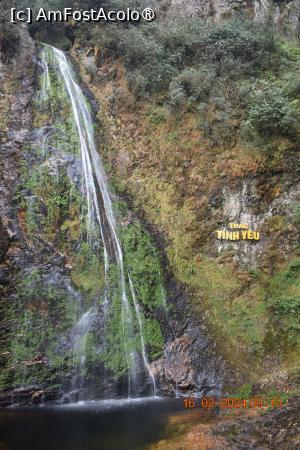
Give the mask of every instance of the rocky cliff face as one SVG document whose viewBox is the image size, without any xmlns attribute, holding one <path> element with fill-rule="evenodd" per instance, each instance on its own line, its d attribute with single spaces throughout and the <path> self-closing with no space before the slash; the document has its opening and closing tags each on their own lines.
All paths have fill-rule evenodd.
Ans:
<svg viewBox="0 0 300 450">
<path fill-rule="evenodd" d="M 25 28 L 20 27 L 8 37 L 2 35 L 0 45 L 0 72 L 1 82 L 0 105 L 1 116 L 0 127 L 1 168 L 0 173 L 0 189 L 1 193 L 0 208 L 0 226 L 1 230 L 0 247 L 0 283 L 1 287 L 0 296 L 1 324 L 0 323 L 1 337 L 0 363 L 2 372 L 9 356 L 9 338 L 12 326 L 7 315 L 7 309 L 9 301 L 15 290 L 14 279 L 18 270 L 18 263 L 22 250 L 22 233 L 18 221 L 18 213 L 14 203 L 15 194 L 20 174 L 20 162 L 22 158 L 22 151 L 23 145 L 30 140 L 32 121 L 32 100 L 34 92 L 35 73 L 34 66 L 35 45 Z"/>
<path fill-rule="evenodd" d="M 177 14 L 182 14 L 190 16 L 197 16 L 201 18 L 213 18 L 217 20 L 234 16 L 238 13 L 244 12 L 248 17 L 258 21 L 271 20 L 277 25 L 289 24 L 293 28 L 299 27 L 300 9 L 300 4 L 299 0 L 282 1 L 264 0 L 189 0 L 185 1 L 177 0 L 171 0 L 167 2 L 160 2 L 163 11 L 167 11 L 169 16 L 176 17 Z"/>
<path fill-rule="evenodd" d="M 254 136 L 247 140 L 238 132 L 239 124 L 245 123 L 244 99 L 239 97 L 237 86 L 256 88 L 261 94 L 273 62 L 278 58 L 284 63 L 286 56 L 278 55 L 271 31 L 263 39 L 273 56 L 259 57 L 264 66 L 252 72 L 252 62 L 260 53 L 258 40 L 250 41 L 261 33 L 260 25 L 254 24 L 247 36 L 240 34 L 246 25 L 243 19 L 236 22 L 222 20 L 207 28 L 198 26 L 199 21 L 187 20 L 186 28 L 177 21 L 157 26 L 151 35 L 130 31 L 130 46 L 126 47 L 127 40 L 114 42 L 112 36 L 107 49 L 94 35 L 88 46 L 78 38 L 73 51 L 79 62 L 86 81 L 102 107 L 99 116 L 104 125 L 106 148 L 104 155 L 116 178 L 120 192 L 129 197 L 134 207 L 163 239 L 169 266 L 178 280 L 185 286 L 187 295 L 183 297 L 186 325 L 165 347 L 162 357 L 153 364 L 153 369 L 166 389 L 176 386 L 183 392 L 191 392 L 195 382 L 205 393 L 205 378 L 213 385 L 209 375 L 213 372 L 208 355 L 215 358 L 212 352 L 223 356 L 227 364 L 219 366 L 229 384 L 251 383 L 260 379 L 267 389 L 294 389 L 297 384 L 296 332 L 291 313 L 298 301 L 299 259 L 298 250 L 299 154 L 297 137 L 283 136 L 273 124 L 274 97 L 271 102 L 272 117 L 258 142 Z M 218 238 L 217 230 L 236 231 L 228 226 L 246 224 L 250 231 L 249 238 L 228 238 Z M 172 65 L 165 74 L 159 59 L 165 49 L 166 60 L 172 52 Z M 208 2 L 185 2 L 184 9 L 193 13 L 196 7 L 208 6 Z M 254 13 L 253 2 L 242 2 L 251 17 Z M 182 68 L 182 61 L 173 69 L 177 55 L 186 60 L 187 67 Z M 255 113 L 268 99 L 259 97 L 255 106 Z M 180 300 L 176 297 L 175 316 L 182 310 Z M 176 10 L 168 2 L 163 9 L 171 14 Z M 220 67 L 214 80 L 210 78 L 220 61 Z M 275 82 L 282 85 L 276 68 L 274 75 Z M 252 230 L 261 234 L 257 240 L 252 238 Z M 278 373 L 284 382 L 277 386 L 276 380 Z M 165 76 L 163 88 L 156 87 Z M 151 50 L 158 57 L 151 60 Z M 208 338 L 213 334 L 215 346 Z M 241 62 L 245 55 L 250 55 L 248 60 Z M 198 373 L 203 380 L 197 384 Z M 217 370 L 213 379 L 219 380 Z M 171 320 L 172 328 L 176 329 L 175 322 Z M 97 43 L 93 49 L 93 38 Z"/>
<path fill-rule="evenodd" d="M 0 250 L 1 308 L 0 338 L 1 388 L 0 405 L 5 406 L 16 403 L 26 404 L 59 399 L 63 394 L 62 388 L 72 393 L 64 397 L 65 401 L 78 398 L 79 390 L 74 388 L 81 376 L 81 368 L 83 357 L 90 373 L 86 385 L 90 396 L 109 395 L 126 395 L 126 378 L 118 376 L 114 377 L 103 371 L 99 358 L 103 337 L 99 296 L 103 286 L 103 267 L 100 261 L 92 255 L 87 244 L 81 241 L 82 234 L 86 233 L 80 220 L 81 212 L 84 205 L 80 185 L 82 167 L 67 96 L 62 85 L 51 74 L 51 92 L 46 93 L 45 64 L 25 28 L 20 28 L 14 42 L 20 42 L 20 52 L 11 47 L 8 53 L 2 48 L 2 102 L 3 122 L 1 148 L 3 169 L 1 173 L 1 244 Z M 167 320 L 163 311 L 156 310 L 149 304 L 144 308 L 149 325 L 145 340 L 148 350 L 152 349 L 156 362 L 152 363 L 159 390 L 167 394 L 193 392 L 219 395 L 223 380 L 221 360 L 214 355 L 212 340 L 206 335 L 205 328 L 199 333 L 199 323 L 186 314 L 185 295 L 173 279 L 168 284 L 167 302 L 173 309 Z M 118 218 L 129 254 L 126 258 L 126 264 L 134 264 L 137 271 L 146 262 L 140 281 L 159 265 L 158 256 L 151 239 L 139 224 L 138 219 L 127 212 L 126 203 L 119 200 L 124 216 Z M 83 322 L 79 320 L 82 306 L 96 302 L 99 314 L 98 319 L 83 314 Z M 154 302 L 164 294 L 158 289 L 160 281 L 152 279 L 148 300 Z M 84 342 L 85 354 L 79 353 L 87 320 L 94 336 Z M 111 345 L 120 331 L 120 322 L 112 324 Z M 163 339 L 159 326 L 163 329 L 166 344 L 163 352 Z M 120 364 L 115 356 L 112 363 Z"/>
<path fill-rule="evenodd" d="M 13 38 L 13 42 L 3 39 L 0 43 L 1 58 L 0 63 L 1 89 L 0 105 L 1 125 L 0 133 L 1 145 L 1 161 L 0 184 L 1 194 L 0 207 L 1 215 L 0 219 L 1 229 L 1 271 L 2 289 L 8 282 L 8 270 L 13 254 L 19 250 L 16 241 L 21 236 L 17 224 L 16 209 L 12 206 L 15 189 L 19 175 L 22 145 L 29 140 L 30 134 L 32 115 L 31 101 L 34 90 L 33 84 L 35 80 L 34 69 L 34 43 L 25 28 L 20 27 Z"/>
<path fill-rule="evenodd" d="M 283 88 L 290 83 L 281 73 L 287 67 L 291 77 L 297 79 L 293 69 L 299 53 L 294 43 L 275 42 L 259 34 L 259 27 L 244 30 L 242 20 L 236 34 L 232 28 L 202 29 L 206 34 L 203 45 L 194 27 L 185 30 L 162 27 L 154 39 L 145 38 L 137 27 L 129 32 L 130 46 L 124 62 L 113 35 L 103 36 L 99 43 L 99 30 L 92 28 L 89 42 L 79 34 L 71 54 L 80 68 L 83 79 L 99 105 L 97 129 L 101 138 L 101 154 L 106 163 L 111 181 L 119 195 L 130 202 L 134 212 L 129 212 L 125 202 L 116 197 L 122 211 L 119 223 L 132 256 L 131 261 L 139 274 L 145 256 L 143 242 L 151 249 L 151 265 L 160 265 L 151 234 L 164 257 L 165 283 L 167 290 L 167 316 L 161 311 L 153 312 L 147 303 L 144 309 L 151 322 L 148 344 L 154 355 L 151 367 L 162 392 L 168 393 L 218 395 L 225 379 L 228 387 L 260 379 L 268 389 L 275 388 L 278 371 L 283 381 L 277 389 L 294 389 L 297 384 L 297 326 L 292 318 L 299 305 L 299 155 L 296 132 L 283 134 L 269 121 L 264 131 L 266 139 L 255 144 L 243 141 L 238 130 L 247 113 L 242 96 L 258 84 L 269 102 L 267 82 L 282 95 L 284 107 L 279 106 L 279 119 L 291 119 L 294 108 L 285 115 L 290 95 L 297 104 L 297 82 L 287 94 Z M 103 266 L 80 241 L 82 230 L 79 218 L 84 203 L 79 193 L 81 168 L 73 125 L 61 84 L 54 82 L 51 94 L 54 104 L 43 98 L 33 100 L 33 91 L 46 86 L 36 78 L 46 71 L 25 29 L 20 28 L 13 42 L 2 41 L 1 151 L 3 156 L 0 179 L 1 197 L 0 237 L 1 331 L 0 354 L 2 369 L 3 406 L 15 401 L 32 402 L 61 397 L 58 384 L 69 383 L 73 376 L 70 347 L 78 330 L 71 326 L 85 298 L 91 304 L 103 287 Z M 299 2 L 207 1 L 173 2 L 160 5 L 168 17 L 178 12 L 216 20 L 233 16 L 242 9 L 251 17 L 259 21 L 271 14 L 274 21 L 297 26 Z M 260 233 L 260 240 L 217 239 L 217 230 L 233 231 L 228 228 L 230 223 L 243 224 Z M 100 332 L 104 323 L 95 320 L 92 339 L 87 343 L 89 369 L 94 373 L 99 352 Z M 124 394 L 125 381 L 121 378 L 118 386 L 119 394 Z M 104 388 L 110 393 L 113 383 L 110 378 Z M 223 50 L 210 57 L 221 41 Z M 163 329 L 165 341 L 161 339 L 158 321 Z M 158 292 L 150 289 L 151 302 Z M 55 341 L 57 335 L 63 336 L 58 347 Z M 98 381 L 96 375 L 90 382 L 94 387 Z M 22 387 L 27 378 L 34 383 Z M 16 51 L 16 41 L 21 45 L 21 52 Z M 166 49 L 158 47 L 164 38 Z M 146 59 L 157 52 L 153 62 Z M 146 229 L 139 227 L 141 217 Z M 42 335 L 41 344 L 35 338 Z"/>
<path fill-rule="evenodd" d="M 34 43 L 30 37 L 26 28 L 21 27 L 16 30 L 13 43 L 4 39 L 0 43 L 1 58 L 0 63 L 1 85 L 1 131 L 1 152 L 7 156 L 2 159 L 1 184 L 1 208 L 2 222 L 6 229 L 8 235 L 12 236 L 13 230 L 9 227 L 9 223 L 12 219 L 11 215 L 12 213 L 11 207 L 12 195 L 18 176 L 18 160 L 22 146 L 29 138 L 31 123 L 31 101 L 33 93 L 34 73 Z"/>
</svg>

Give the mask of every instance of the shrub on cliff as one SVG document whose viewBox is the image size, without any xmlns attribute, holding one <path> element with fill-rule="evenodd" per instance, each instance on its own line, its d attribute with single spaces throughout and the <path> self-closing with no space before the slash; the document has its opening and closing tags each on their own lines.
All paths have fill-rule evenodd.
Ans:
<svg viewBox="0 0 300 450">
<path fill-rule="evenodd" d="M 214 65 L 204 64 L 200 66 L 188 67 L 181 71 L 177 78 L 181 85 L 184 90 L 186 96 L 191 100 L 196 101 L 202 100 L 207 100 L 212 88 L 212 84 L 214 83 L 216 75 L 215 69 Z"/>
<path fill-rule="evenodd" d="M 150 92 L 167 90 L 174 77 L 180 76 L 187 88 L 191 88 L 199 95 L 207 94 L 211 90 L 214 76 L 238 78 L 244 74 L 249 74 L 277 64 L 276 53 L 276 47 L 271 33 L 262 30 L 254 24 L 245 20 L 221 22 L 217 24 L 187 18 L 186 22 L 155 23 L 130 27 L 107 27 L 101 37 L 101 43 L 108 49 L 123 57 L 129 73 L 137 69 L 148 80 Z"/>
<path fill-rule="evenodd" d="M 275 315 L 275 323 L 276 329 L 278 334 L 283 335 L 286 339 L 288 344 L 295 345 L 300 344 L 300 326 L 299 322 L 294 317 L 299 317 L 300 309 L 300 300 L 299 296 L 295 295 L 296 296 L 284 296 L 272 298 L 270 304 L 271 308 Z"/>
<path fill-rule="evenodd" d="M 136 98 L 140 99 L 141 98 L 147 98 L 148 96 L 149 88 L 149 84 L 147 79 L 138 69 L 128 74 L 128 82 Z"/>
<path fill-rule="evenodd" d="M 229 145 L 234 142 L 236 135 L 237 122 L 234 108 L 232 106 L 228 100 L 221 93 L 216 91 L 216 95 L 211 97 L 209 105 L 205 108 L 198 108 L 200 113 L 200 118 L 198 124 L 200 129 L 202 129 L 204 137 L 208 138 L 213 145 L 220 145 L 224 144 Z"/>
<path fill-rule="evenodd" d="M 276 46 L 272 31 L 265 29 L 245 20 L 224 21 L 216 26 L 211 26 L 204 40 L 205 52 L 205 57 L 219 65 L 218 66 L 220 75 L 227 73 L 236 78 L 241 76 L 244 72 L 248 75 L 253 74 L 267 67 L 276 66 L 278 62 L 276 56 Z"/>
<path fill-rule="evenodd" d="M 160 100 L 174 112 L 180 110 L 198 111 L 201 104 L 206 106 L 207 114 L 199 113 L 198 123 L 204 134 L 212 143 L 231 145 L 238 140 L 242 124 L 243 136 L 252 141 L 257 137 L 257 142 L 266 140 L 272 135 L 287 137 L 294 140 L 297 136 L 299 109 L 298 101 L 299 93 L 298 46 L 290 40 L 278 36 L 267 26 L 243 19 L 222 21 L 215 23 L 188 18 L 184 21 L 155 22 L 146 24 L 102 27 L 93 37 L 109 55 L 121 56 L 125 63 L 129 85 L 136 98 L 150 99 L 155 93 L 160 93 Z M 223 107 L 214 101 L 222 98 Z"/>
<path fill-rule="evenodd" d="M 169 88 L 168 96 L 169 98 L 169 103 L 171 110 L 175 111 L 181 107 L 186 101 L 186 95 L 184 91 L 184 89 L 180 82 L 177 80 L 171 82 Z"/>
<path fill-rule="evenodd" d="M 280 134 L 284 136 L 294 136 L 296 135 L 299 118 L 299 104 L 298 100 L 290 99 L 281 86 L 277 82 L 266 80 L 262 80 L 257 88 L 255 86 L 250 94 L 248 112 L 248 116 L 245 124 L 249 131 L 254 131 L 262 135 Z"/>
</svg>

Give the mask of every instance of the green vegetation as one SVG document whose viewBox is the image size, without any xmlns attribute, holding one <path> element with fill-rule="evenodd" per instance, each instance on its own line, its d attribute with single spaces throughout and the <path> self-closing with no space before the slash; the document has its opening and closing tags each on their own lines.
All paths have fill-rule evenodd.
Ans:
<svg viewBox="0 0 300 450">
<path fill-rule="evenodd" d="M 239 134 L 243 140 L 255 140 L 258 145 L 264 146 L 270 136 L 285 136 L 298 142 L 300 109 L 299 98 L 299 46 L 291 37 L 285 40 L 266 24 L 257 24 L 245 18 L 222 21 L 217 23 L 186 18 L 182 21 L 155 23 L 126 28 L 119 25 L 99 28 L 92 33 L 91 40 L 101 46 L 109 55 L 113 54 L 123 57 L 127 70 L 127 76 L 130 88 L 137 99 L 149 99 L 159 93 L 161 101 L 174 112 L 192 110 L 199 116 L 198 122 L 206 137 L 216 144 L 221 145 L 233 143 L 232 134 Z"/>
<path fill-rule="evenodd" d="M 264 414 L 268 413 L 268 412 L 273 409 L 272 400 L 275 406 L 277 401 L 277 405 L 281 404 L 281 407 L 285 407 L 289 399 L 299 394 L 299 389 L 294 389 L 287 392 L 283 390 L 273 390 L 267 389 L 262 392 L 253 392 L 253 389 L 255 389 L 255 385 L 248 383 L 241 386 L 238 391 L 230 392 L 230 397 L 249 401 L 251 399 L 262 399 L 264 404 L 264 405 L 268 405 L 266 409 L 262 409 L 261 413 Z"/>
<path fill-rule="evenodd" d="M 264 398 L 266 402 L 269 406 L 268 407 L 262 414 L 266 414 L 273 409 L 272 404 L 272 399 L 274 403 L 276 406 L 276 399 L 278 403 L 278 405 L 282 404 L 283 407 L 287 406 L 288 402 L 288 400 L 298 395 L 299 395 L 299 389 L 294 389 L 290 391 L 289 392 L 277 390 L 271 390 L 264 393 L 262 397 Z"/>
<path fill-rule="evenodd" d="M 46 90 L 47 81 L 44 73 L 39 80 L 40 89 L 36 95 L 34 125 L 40 133 L 46 127 L 40 139 L 30 145 L 24 145 L 20 184 L 14 200 L 19 209 L 21 226 L 29 244 L 40 250 L 44 262 L 50 269 L 47 278 L 47 269 L 43 264 L 22 269 L 17 287 L 17 300 L 7 307 L 5 316 L 10 318 L 11 324 L 10 342 L 9 354 L 0 383 L 0 387 L 17 386 L 24 384 L 59 384 L 75 375 L 79 369 L 81 354 L 86 354 L 85 376 L 91 376 L 93 365 L 104 365 L 116 379 L 127 372 L 126 353 L 142 352 L 139 321 L 136 313 L 129 282 L 129 274 L 133 280 L 146 347 L 151 359 L 157 358 L 163 350 L 163 338 L 159 323 L 152 315 L 163 307 L 164 294 L 159 255 L 150 236 L 137 219 L 124 226 L 120 226 L 120 234 L 124 255 L 126 287 L 132 318 L 132 328 L 130 322 L 122 324 L 122 297 L 118 266 L 111 261 L 108 276 L 108 286 L 105 281 L 103 247 L 101 242 L 99 229 L 88 224 L 86 220 L 86 200 L 76 181 L 76 168 L 69 170 L 70 165 L 79 163 L 79 143 L 68 96 L 52 62 L 49 68 L 50 80 Z M 102 327 L 93 328 L 75 344 L 71 340 L 74 327 L 85 310 L 92 307 L 98 311 L 97 321 L 103 320 Z M 63 259 L 65 281 L 69 275 L 70 284 L 68 288 L 57 274 L 52 277 L 55 264 L 52 260 L 59 252 Z M 114 201 L 114 208 L 121 224 L 130 214 L 124 202 Z M 158 116 L 153 118 L 153 123 L 160 123 L 162 119 Z M 109 305 L 103 303 L 109 295 Z M 49 123 L 52 128 L 48 134 Z M 43 52 L 50 52 L 46 47 Z"/>
<path fill-rule="evenodd" d="M 67 372 L 68 364 L 72 365 L 72 354 L 60 349 L 61 340 L 65 332 L 73 325 L 78 313 L 78 305 L 70 299 L 63 286 L 55 286 L 48 277 L 47 270 L 30 269 L 23 272 L 16 287 L 17 292 L 15 301 L 7 305 L 5 315 L 11 323 L 11 331 L 8 337 L 9 347 L 5 349 L 10 354 L 1 373 L 0 384 L 1 388 L 19 385 L 26 382 L 28 384 L 53 383 L 58 381 L 59 371 L 63 366 Z"/>
<path fill-rule="evenodd" d="M 107 82 L 95 72 L 91 85 L 94 94 L 104 107 L 100 117 L 106 125 L 107 139 L 105 155 L 109 169 L 120 193 L 131 197 L 135 211 L 139 212 L 163 234 L 169 264 L 178 281 L 185 285 L 190 295 L 191 313 L 202 320 L 214 337 L 219 351 L 242 373 L 241 379 L 253 381 L 269 370 L 290 369 L 296 366 L 298 346 L 296 337 L 299 331 L 295 323 L 299 296 L 296 279 L 285 289 L 274 289 L 275 280 L 298 252 L 296 230 L 300 218 L 297 203 L 291 214 L 290 207 L 280 203 L 280 197 L 285 195 L 287 187 L 299 183 L 294 174 L 299 138 L 300 88 L 299 69 L 300 47 L 292 35 L 281 35 L 271 24 L 255 23 L 243 17 L 210 22 L 186 17 L 184 21 L 173 20 L 132 27 L 113 26 L 90 29 L 89 42 L 81 40 L 82 29 L 75 32 L 80 46 L 95 50 L 95 67 L 118 74 Z M 224 190 L 241 193 L 246 180 L 251 180 L 251 195 L 246 194 L 247 203 L 242 212 L 260 216 L 261 247 L 248 249 L 233 245 L 222 250 L 215 242 L 215 231 L 224 221 Z M 134 255 L 136 245 L 130 237 L 131 225 L 125 228 L 125 244 L 128 240 Z M 115 93 L 116 104 L 105 107 L 106 97 Z M 277 212 L 266 214 L 275 199 Z M 233 211 L 238 200 L 232 195 Z M 125 109 L 123 102 L 125 98 L 130 100 Z M 112 110 L 116 120 L 111 119 Z M 101 60 L 97 57 L 100 48 Z"/>
<path fill-rule="evenodd" d="M 271 279 L 269 291 L 271 297 L 269 301 L 269 307 L 272 313 L 273 321 L 273 328 L 272 328 L 274 340 L 277 344 L 281 346 L 282 350 L 286 352 L 289 346 L 300 348 L 300 327 L 298 319 L 300 311 L 300 259 L 296 259 L 288 264 L 288 266 L 277 275 Z"/>
<path fill-rule="evenodd" d="M 299 225 L 300 223 L 300 203 L 299 203 L 295 204 L 295 205 L 293 209 L 293 222 L 295 225 Z"/>
<path fill-rule="evenodd" d="M 88 242 L 80 242 L 80 249 L 79 253 L 75 256 L 74 261 L 74 268 L 71 272 L 70 276 L 75 285 L 85 293 L 86 297 L 90 296 L 94 299 L 97 294 L 99 295 L 104 286 L 104 272 L 103 263 L 99 261 L 98 257 L 93 253 Z"/>
<path fill-rule="evenodd" d="M 74 245 L 74 241 L 78 240 L 81 226 L 79 216 L 84 207 L 84 201 L 76 190 L 74 184 L 67 175 L 66 170 L 62 164 L 52 173 L 47 165 L 40 165 L 24 174 L 22 186 L 31 194 L 25 197 L 21 204 L 26 209 L 26 220 L 29 236 L 34 237 L 38 231 L 43 233 L 47 238 L 51 240 L 63 251 L 70 250 Z M 61 229 L 61 233 L 57 234 L 57 229 Z"/>
<path fill-rule="evenodd" d="M 245 294 L 239 294 L 243 285 L 241 281 L 235 274 L 234 269 L 225 267 L 210 259 L 202 257 L 201 264 L 195 266 L 193 273 L 186 278 L 186 282 L 200 293 L 200 298 L 205 300 L 205 304 L 208 308 L 207 321 L 214 324 L 214 329 L 218 330 L 221 345 L 225 353 L 229 352 L 228 356 L 236 351 L 240 359 L 245 358 L 245 351 L 250 353 L 253 367 L 260 359 L 263 354 L 263 343 L 265 335 L 265 328 L 268 320 L 267 315 L 266 306 L 263 300 L 263 293 L 259 287 L 254 287 Z M 196 312 L 202 303 L 199 299 L 194 299 L 194 309 Z M 227 336 L 227 342 L 223 345 L 221 336 Z"/>
<path fill-rule="evenodd" d="M 266 219 L 261 230 L 265 239 L 262 253 L 251 254 L 258 264 L 243 264 L 241 255 L 234 247 L 221 251 L 211 244 L 215 228 L 224 221 L 222 192 L 227 186 L 234 191 L 243 184 L 241 180 L 252 178 L 256 191 L 250 198 L 256 214 L 264 213 L 273 200 L 283 194 L 283 188 L 294 183 L 293 172 L 299 140 L 300 97 L 299 46 L 291 37 L 283 37 L 267 25 L 253 23 L 244 18 L 211 23 L 189 18 L 183 21 L 118 26 L 80 26 L 72 31 L 83 46 L 89 47 L 89 52 L 97 48 L 99 60 L 92 65 L 90 57 L 87 70 L 98 91 L 103 92 L 102 111 L 109 95 L 122 90 L 126 108 L 114 105 L 105 113 L 114 126 L 112 145 L 105 141 L 107 165 L 117 192 L 130 194 L 135 209 L 164 234 L 169 265 L 179 282 L 185 285 L 190 296 L 191 313 L 200 318 L 214 336 L 219 350 L 236 368 L 248 373 L 242 379 L 251 381 L 268 369 L 268 358 L 280 353 L 279 367 L 295 368 L 299 352 L 299 269 L 294 228 L 299 225 L 299 205 L 295 205 L 291 219 L 281 210 Z M 86 238 L 92 232 L 79 218 L 86 208 L 85 202 L 71 178 L 66 165 L 75 163 L 79 153 L 78 139 L 67 94 L 52 62 L 49 69 L 50 83 L 46 91 L 44 75 L 39 81 L 40 90 L 35 103 L 36 113 L 34 123 L 35 128 L 54 126 L 40 148 L 26 148 L 27 174 L 22 173 L 23 189 L 15 202 L 22 200 L 20 215 L 22 228 L 28 239 L 43 248 L 42 240 L 64 255 L 74 288 L 78 289 L 84 298 L 84 306 L 104 307 L 105 290 L 102 248 L 93 249 Z M 140 311 L 147 349 L 151 359 L 158 357 L 163 350 L 163 335 L 156 317 L 162 312 L 164 294 L 159 253 L 150 235 L 139 221 L 129 213 L 125 205 L 114 201 L 124 254 L 127 296 L 133 313 L 134 309 L 128 276 L 132 278 Z M 50 338 L 45 332 L 51 304 L 56 305 L 69 330 L 76 315 L 61 292 L 45 286 L 35 294 L 42 303 L 29 302 L 27 288 L 20 283 L 20 330 L 14 341 L 14 355 L 5 369 L 3 385 L 7 385 L 13 371 L 20 384 L 25 372 L 23 362 L 33 358 L 40 351 L 56 369 L 69 360 L 55 354 L 55 334 L 66 332 L 59 319 L 51 317 Z M 112 264 L 108 275 L 111 304 L 107 311 L 106 329 L 100 326 L 86 336 L 87 364 L 104 363 L 117 377 L 125 373 L 124 342 L 127 351 L 141 350 L 138 321 L 134 314 L 132 337 L 127 323 L 122 329 L 122 307 L 117 265 Z M 41 274 L 36 282 L 27 282 L 33 292 L 45 279 Z M 99 73 L 110 73 L 111 66 L 115 69 L 107 85 Z M 14 309 L 6 315 L 19 323 Z M 242 390 L 246 396 L 252 386 L 249 382 Z M 28 329 L 29 341 L 21 341 Z M 123 60 L 128 84 L 122 78 L 124 71 Z M 276 370 L 277 359 L 273 358 L 274 366 L 269 370 Z M 47 372 L 40 379 L 55 376 Z M 29 347 L 35 349 L 35 354 L 27 352 Z M 47 308 L 41 307 L 44 298 Z"/>
<path fill-rule="evenodd" d="M 42 60 L 44 58 L 50 61 L 48 77 L 47 72 L 43 72 L 39 78 L 39 91 L 34 100 L 35 112 L 34 127 L 48 126 L 51 121 L 51 131 L 45 138 L 43 152 L 47 151 L 48 149 L 55 148 L 62 152 L 79 155 L 80 149 L 75 121 L 72 113 L 72 109 L 66 88 L 62 79 L 57 73 L 57 63 L 53 60 L 50 48 L 45 45 L 41 51 Z"/>
<path fill-rule="evenodd" d="M 121 236 L 124 250 L 125 260 L 125 266 L 129 273 L 132 280 L 137 298 L 139 303 L 142 308 L 141 314 L 142 318 L 145 343 L 149 350 L 149 354 L 152 359 L 159 357 L 162 353 L 164 342 L 161 329 L 158 321 L 152 318 L 152 313 L 159 309 L 165 309 L 164 301 L 165 295 L 161 270 L 160 255 L 151 237 L 139 221 L 135 219 L 126 227 L 122 227 Z"/>
<path fill-rule="evenodd" d="M 138 305 L 144 339 L 151 360 L 160 356 L 162 352 L 164 343 L 162 332 L 158 321 L 152 317 L 154 312 L 164 308 L 163 300 L 165 295 L 161 273 L 160 256 L 149 234 L 137 219 L 130 218 L 130 223 L 119 228 L 124 255 L 125 273 L 127 288 L 127 298 L 131 306 L 133 330 L 132 332 L 130 323 L 123 323 L 121 296 L 118 279 L 118 268 L 114 265 L 109 271 L 109 288 L 111 305 L 108 310 L 108 319 L 106 323 L 106 351 L 104 356 L 106 366 L 114 372 L 116 376 L 123 374 L 126 370 L 126 364 L 124 344 L 125 335 L 125 345 L 127 353 L 138 350 L 142 352 L 139 322 L 135 312 L 128 276 L 130 276 L 134 287 L 134 292 Z M 126 203 L 119 201 L 118 206 L 119 222 L 125 221 L 130 213 L 127 208 Z"/>
<path fill-rule="evenodd" d="M 256 85 L 252 90 L 249 96 L 248 118 L 245 124 L 249 129 L 258 133 L 263 136 L 267 136 L 279 134 L 286 136 L 296 137 L 297 133 L 300 116 L 299 100 L 290 98 L 278 82 L 270 80 L 262 80 L 261 83 Z"/>
<path fill-rule="evenodd" d="M 146 319 L 143 326 L 145 342 L 150 350 L 149 355 L 152 361 L 153 360 L 161 356 L 163 349 L 164 345 L 164 341 L 160 326 L 157 320 L 151 319 Z"/>
<path fill-rule="evenodd" d="M 215 81 L 217 76 L 221 75 L 225 79 L 234 76 L 236 80 L 240 74 L 246 71 L 252 76 L 265 67 L 271 65 L 271 58 L 277 52 L 272 34 L 249 21 L 241 20 L 227 21 L 215 24 L 194 20 L 185 20 L 183 24 L 181 21 L 161 24 L 157 23 L 149 24 L 129 29 L 125 32 L 119 27 L 115 27 L 108 34 L 106 28 L 106 48 L 124 56 L 126 65 L 131 72 L 139 71 L 140 75 L 146 80 L 146 93 L 155 93 L 162 89 L 167 90 L 170 83 L 176 78 L 185 86 L 185 93 L 203 99 L 211 90 L 210 81 Z M 198 71 L 196 66 L 204 63 L 204 70 Z"/>
<path fill-rule="evenodd" d="M 131 277 L 137 293 L 138 298 L 151 312 L 157 307 L 162 307 L 162 299 L 164 294 L 163 289 L 163 282 L 161 274 L 161 269 L 158 251 L 155 247 L 154 243 L 150 236 L 138 221 L 134 220 L 127 226 L 121 229 L 122 242 L 124 247 L 125 261 L 127 269 Z"/>
</svg>

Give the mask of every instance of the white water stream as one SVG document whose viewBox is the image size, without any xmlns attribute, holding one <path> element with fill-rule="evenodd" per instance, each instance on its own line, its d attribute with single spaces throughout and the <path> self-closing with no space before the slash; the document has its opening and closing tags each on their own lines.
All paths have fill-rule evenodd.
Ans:
<svg viewBox="0 0 300 450">
<path fill-rule="evenodd" d="M 138 303 L 136 297 L 133 284 L 130 275 L 129 278 L 130 288 L 135 309 L 138 320 L 139 325 L 140 335 L 142 349 L 142 353 L 144 364 L 152 381 L 153 387 L 153 396 L 156 396 L 156 384 L 155 379 L 150 367 L 146 351 L 146 348 L 144 338 L 142 319 L 141 316 Z"/>
<path fill-rule="evenodd" d="M 121 307 L 121 322 L 124 346 L 124 355 L 126 362 L 128 377 L 128 396 L 130 397 L 136 387 L 138 373 L 142 364 L 144 372 L 148 377 L 153 387 L 153 395 L 156 396 L 156 388 L 155 379 L 150 367 L 147 356 L 141 316 L 133 284 L 129 277 L 129 284 L 133 305 L 129 301 L 126 290 L 126 283 L 122 249 L 117 230 L 117 226 L 107 182 L 100 157 L 97 150 L 94 137 L 93 123 L 87 102 L 80 87 L 75 79 L 70 63 L 63 52 L 51 46 L 45 46 L 46 51 L 42 51 L 42 60 L 45 68 L 42 84 L 42 97 L 47 98 L 47 91 L 51 89 L 48 64 L 53 60 L 56 64 L 68 93 L 79 138 L 83 171 L 83 181 L 87 202 L 87 221 L 90 232 L 89 239 L 92 245 L 94 238 L 93 230 L 96 225 L 99 229 L 104 253 L 105 285 L 105 292 L 104 307 L 108 308 L 110 303 L 109 280 L 109 272 L 112 261 L 117 265 Z M 134 349 L 136 333 L 133 316 L 135 313 L 138 324 L 142 353 Z M 82 319 L 91 316 L 90 311 L 86 311 L 75 328 L 81 329 Z"/>
</svg>

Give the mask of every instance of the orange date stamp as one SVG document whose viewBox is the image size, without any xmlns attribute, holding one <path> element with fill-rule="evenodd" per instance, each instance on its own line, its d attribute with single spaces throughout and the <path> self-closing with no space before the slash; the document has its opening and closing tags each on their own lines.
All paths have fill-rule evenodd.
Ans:
<svg viewBox="0 0 300 450">
<path fill-rule="evenodd" d="M 213 408 L 228 409 L 251 408 L 271 408 L 273 409 L 278 408 L 282 408 L 284 405 L 283 401 L 279 398 L 275 398 L 267 399 L 260 397 L 248 398 L 250 399 L 244 398 L 228 397 L 217 399 L 212 397 L 208 397 L 198 398 L 191 397 L 183 399 L 183 404 L 186 409 L 190 408 L 215 409 Z"/>
</svg>

